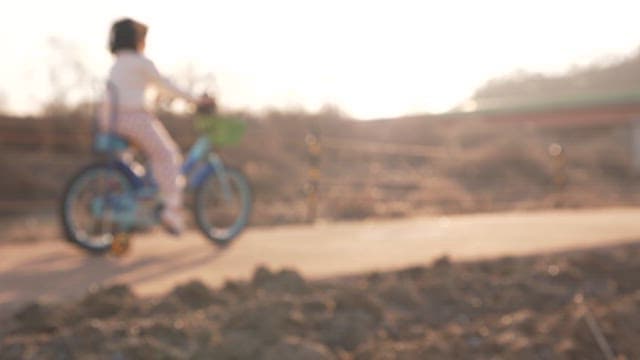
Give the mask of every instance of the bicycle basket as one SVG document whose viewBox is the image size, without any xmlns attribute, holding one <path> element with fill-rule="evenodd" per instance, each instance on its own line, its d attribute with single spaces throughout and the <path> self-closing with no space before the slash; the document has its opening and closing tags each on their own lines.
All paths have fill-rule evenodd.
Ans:
<svg viewBox="0 0 640 360">
<path fill-rule="evenodd" d="M 198 115 L 195 121 L 196 129 L 201 133 L 209 137 L 213 144 L 217 146 L 228 146 L 237 145 L 242 139 L 244 135 L 246 127 L 245 122 L 238 118 L 228 117 L 217 115 Z"/>
</svg>

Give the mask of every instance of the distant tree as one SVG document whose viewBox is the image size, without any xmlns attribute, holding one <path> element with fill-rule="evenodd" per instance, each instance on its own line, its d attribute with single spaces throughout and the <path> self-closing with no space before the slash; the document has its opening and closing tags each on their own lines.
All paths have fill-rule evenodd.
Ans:
<svg viewBox="0 0 640 360">
<path fill-rule="evenodd" d="M 184 90 L 195 95 L 199 95 L 206 93 L 211 96 L 216 96 L 218 91 L 216 79 L 212 72 L 206 71 L 192 63 L 188 63 L 170 74 L 169 77 Z M 155 104 L 160 112 L 177 113 L 183 113 L 187 108 L 183 102 L 174 102 L 173 98 L 165 96 L 161 93 L 156 96 L 156 100 Z"/>
<path fill-rule="evenodd" d="M 636 91 L 640 89 L 640 51 L 624 59 L 608 59 L 585 66 L 574 66 L 564 74 L 558 75 L 550 75 L 528 72 L 520 70 L 508 75 L 492 79 L 475 92 L 473 99 L 479 102 L 506 99 L 522 99 L 535 100 L 592 93 L 612 93 L 630 91 Z"/>
<path fill-rule="evenodd" d="M 91 73 L 80 49 L 75 45 L 63 39 L 53 37 L 48 40 L 48 62 L 47 74 L 49 89 L 49 93 L 41 108 L 43 115 L 53 116 L 51 115 L 64 116 L 91 111 L 97 94 L 98 84 L 102 84 L 104 80 L 97 80 L 96 76 Z M 170 73 L 169 77 L 182 88 L 194 94 L 201 94 L 206 92 L 213 96 L 218 91 L 214 75 L 210 72 L 203 70 L 191 63 L 187 64 Z M 188 107 L 182 102 L 175 102 L 170 98 L 160 93 L 156 96 L 155 104 L 160 113 L 183 113 Z"/>
<path fill-rule="evenodd" d="M 49 97 L 45 101 L 42 107 L 42 111 L 44 115 L 63 115 L 73 111 L 79 104 L 86 103 L 91 95 L 91 87 L 93 83 L 93 78 L 79 48 L 71 43 L 59 38 L 53 37 L 48 40 L 48 66 L 47 73 L 50 91 Z"/>
</svg>

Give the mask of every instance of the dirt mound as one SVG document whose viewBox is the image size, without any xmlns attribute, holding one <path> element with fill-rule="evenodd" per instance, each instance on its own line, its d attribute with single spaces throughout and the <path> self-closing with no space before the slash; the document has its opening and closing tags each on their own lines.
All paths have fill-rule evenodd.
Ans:
<svg viewBox="0 0 640 360">
<path fill-rule="evenodd" d="M 293 270 L 272 271 L 266 267 L 258 267 L 250 281 L 230 281 L 220 288 L 212 290 L 197 280 L 181 285 L 165 296 L 156 298 L 140 298 L 124 285 L 95 289 L 77 302 L 60 304 L 29 304 L 18 311 L 0 332 L 0 359 L 43 359 L 76 358 L 136 359 L 140 358 L 185 359 L 414 359 L 432 358 L 583 359 L 602 358 L 602 349 L 596 340 L 599 332 L 613 352 L 622 359 L 640 359 L 640 280 L 640 242 L 612 248 L 520 258 L 507 257 L 489 261 L 457 263 L 443 257 L 429 266 L 410 268 L 388 273 L 373 273 L 352 277 L 309 282 Z"/>
</svg>

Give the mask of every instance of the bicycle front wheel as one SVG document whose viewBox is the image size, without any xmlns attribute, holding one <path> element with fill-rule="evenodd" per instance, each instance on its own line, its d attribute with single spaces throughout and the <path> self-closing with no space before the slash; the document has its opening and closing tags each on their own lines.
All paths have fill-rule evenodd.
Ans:
<svg viewBox="0 0 640 360">
<path fill-rule="evenodd" d="M 251 188 L 245 176 L 239 170 L 232 168 L 225 168 L 224 175 L 213 173 L 200 183 L 195 192 L 194 210 L 197 225 L 206 237 L 219 246 L 228 246 L 244 229 L 248 223 L 252 207 Z"/>
</svg>

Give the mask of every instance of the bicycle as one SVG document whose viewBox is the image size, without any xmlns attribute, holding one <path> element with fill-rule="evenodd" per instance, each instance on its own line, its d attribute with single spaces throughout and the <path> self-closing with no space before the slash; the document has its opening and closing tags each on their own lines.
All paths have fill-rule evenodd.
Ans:
<svg viewBox="0 0 640 360">
<path fill-rule="evenodd" d="M 94 151 L 101 155 L 101 159 L 86 166 L 71 178 L 64 192 L 61 204 L 61 220 L 67 240 L 83 249 L 95 254 L 104 254 L 110 252 L 116 255 L 122 255 L 129 249 L 132 235 L 151 229 L 160 222 L 159 217 L 163 207 L 162 201 L 158 196 L 158 189 L 149 166 L 137 160 L 132 146 L 127 140 L 110 131 L 96 130 L 93 145 Z M 192 191 L 194 195 L 193 210 L 198 228 L 206 237 L 219 247 L 227 247 L 244 229 L 248 223 L 252 206 L 252 195 L 250 186 L 245 175 L 238 169 L 225 165 L 217 153 L 211 136 L 201 135 L 189 150 L 181 170 L 186 180 L 185 191 Z M 112 114 L 111 125 L 116 122 Z"/>
</svg>

